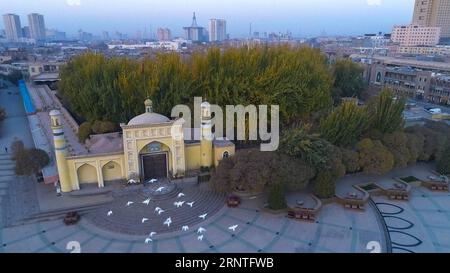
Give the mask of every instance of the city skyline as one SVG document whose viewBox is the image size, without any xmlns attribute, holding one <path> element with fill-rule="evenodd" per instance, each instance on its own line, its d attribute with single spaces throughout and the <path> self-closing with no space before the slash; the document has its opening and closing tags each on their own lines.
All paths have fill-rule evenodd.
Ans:
<svg viewBox="0 0 450 273">
<path fill-rule="evenodd" d="M 248 36 L 251 29 L 260 33 L 268 32 L 284 32 L 289 31 L 296 37 L 315 36 L 325 33 L 329 35 L 356 35 L 381 31 L 390 32 L 393 24 L 405 24 L 411 21 L 414 5 L 414 0 L 385 1 L 381 0 L 344 0 L 337 3 L 328 0 L 306 1 L 297 1 L 289 0 L 278 2 L 273 0 L 240 2 L 234 0 L 223 3 L 211 3 L 201 0 L 188 1 L 182 0 L 154 1 L 150 3 L 138 0 L 123 1 L 115 0 L 108 1 L 108 6 L 105 0 L 86 1 L 80 0 L 42 0 L 37 3 L 30 3 L 24 0 L 18 0 L 13 3 L 0 3 L 0 9 L 7 13 L 13 13 L 19 15 L 24 26 L 27 22 L 26 18 L 29 13 L 39 13 L 44 15 L 47 27 L 54 28 L 67 32 L 71 36 L 75 35 L 79 29 L 99 35 L 105 30 L 111 32 L 117 31 L 133 35 L 138 31 L 146 31 L 154 35 L 159 27 L 170 28 L 174 37 L 183 35 L 183 26 L 190 25 L 192 12 L 196 12 L 199 26 L 208 28 L 209 18 L 224 18 L 227 22 L 227 32 L 233 38 L 239 38 Z M 5 29 L 4 22 L 0 22 L 0 28 Z M 99 10 L 103 10 L 101 14 L 95 13 Z M 385 20 L 378 20 L 382 15 Z"/>
</svg>

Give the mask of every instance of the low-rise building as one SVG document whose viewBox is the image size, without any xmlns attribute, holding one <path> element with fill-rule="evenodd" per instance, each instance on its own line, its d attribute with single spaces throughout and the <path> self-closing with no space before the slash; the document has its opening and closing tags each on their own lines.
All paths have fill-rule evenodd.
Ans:
<svg viewBox="0 0 450 273">
<path fill-rule="evenodd" d="M 392 42 L 400 44 L 402 46 L 434 46 L 438 44 L 440 39 L 440 27 L 427 27 L 416 25 L 402 25 L 400 26 L 394 26 L 392 31 L 391 38 Z"/>
</svg>

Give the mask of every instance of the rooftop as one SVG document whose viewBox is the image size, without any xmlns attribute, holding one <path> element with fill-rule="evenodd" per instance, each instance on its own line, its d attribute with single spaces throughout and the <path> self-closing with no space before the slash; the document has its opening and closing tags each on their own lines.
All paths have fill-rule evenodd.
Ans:
<svg viewBox="0 0 450 273">
<path fill-rule="evenodd" d="M 116 133 L 99 134 L 95 135 L 91 135 L 90 138 L 86 142 L 86 146 L 91 154 L 102 154 L 119 152 L 123 152 L 123 142 L 121 133 L 115 132 Z"/>
</svg>

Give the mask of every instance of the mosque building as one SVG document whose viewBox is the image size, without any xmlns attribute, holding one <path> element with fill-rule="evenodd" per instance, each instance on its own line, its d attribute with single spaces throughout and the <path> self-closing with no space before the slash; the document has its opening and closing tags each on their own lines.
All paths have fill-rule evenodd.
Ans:
<svg viewBox="0 0 450 273">
<path fill-rule="evenodd" d="M 167 178 L 171 180 L 184 177 L 190 175 L 203 168 L 216 167 L 222 158 L 232 156 L 235 152 L 235 145 L 229 140 L 217 140 L 212 137 L 210 104 L 206 102 L 201 103 L 201 129 L 188 129 L 202 133 L 199 141 L 185 140 L 184 135 L 183 123 L 178 119 L 170 119 L 163 115 L 153 112 L 152 101 L 148 99 L 144 102 L 146 112 L 133 118 L 126 124 L 121 124 L 122 133 L 94 135 L 87 141 L 88 152 L 80 155 L 68 155 L 68 145 L 64 136 L 63 119 L 59 110 L 51 110 L 50 115 L 54 142 L 56 163 L 59 175 L 60 186 L 63 193 L 81 189 L 85 184 L 95 184 L 99 187 L 105 187 L 108 182 L 121 180 L 125 181 L 131 179 L 142 182 L 155 178 Z"/>
</svg>

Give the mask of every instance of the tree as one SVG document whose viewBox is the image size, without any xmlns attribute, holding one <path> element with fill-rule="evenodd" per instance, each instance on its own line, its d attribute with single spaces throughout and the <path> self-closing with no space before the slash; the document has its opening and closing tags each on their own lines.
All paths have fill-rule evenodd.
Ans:
<svg viewBox="0 0 450 273">
<path fill-rule="evenodd" d="M 306 132 L 307 128 L 303 127 L 299 128 L 296 128 L 286 131 L 280 142 L 280 151 L 292 157 L 297 158 L 305 162 L 314 168 L 318 172 L 327 170 L 331 172 L 336 179 L 345 175 L 345 167 L 342 163 L 342 155 L 337 147 L 325 140 L 320 138 L 317 134 L 309 134 Z"/>
<path fill-rule="evenodd" d="M 313 193 L 320 198 L 330 198 L 334 196 L 335 192 L 335 180 L 332 173 L 327 171 L 323 172 L 320 172 L 317 176 L 314 182 L 313 187 Z"/>
<path fill-rule="evenodd" d="M 89 122 L 84 122 L 79 126 L 78 133 L 78 138 L 80 143 L 84 143 L 87 138 L 92 134 L 92 124 Z"/>
<path fill-rule="evenodd" d="M 349 149 L 341 148 L 342 158 L 342 162 L 344 165 L 346 169 L 346 173 L 355 173 L 359 171 L 360 171 L 361 167 L 360 165 L 359 156 L 358 152 Z"/>
<path fill-rule="evenodd" d="M 370 130 L 381 133 L 381 134 L 392 133 L 399 130 L 403 130 L 404 124 L 403 112 L 405 105 L 405 100 L 402 98 L 395 98 L 391 90 L 387 89 L 383 89 L 379 95 L 371 99 L 368 104 L 368 111 L 370 119 Z M 369 137 L 373 137 L 370 134 Z"/>
<path fill-rule="evenodd" d="M 281 183 L 276 183 L 269 188 L 268 203 L 269 208 L 273 210 L 279 210 L 287 208 L 283 184 Z"/>
<path fill-rule="evenodd" d="M 408 147 L 408 140 L 407 136 L 404 132 L 396 131 L 397 132 L 385 134 L 382 141 L 388 150 L 392 153 L 394 157 L 395 167 L 406 167 L 408 163 L 411 159 L 411 155 L 410 150 Z"/>
<path fill-rule="evenodd" d="M 50 160 L 48 155 L 45 151 L 35 148 L 30 149 L 25 149 L 18 151 L 15 157 L 16 162 L 15 169 L 15 173 L 18 175 L 31 175 L 35 174 L 40 171 L 49 164 Z"/>
<path fill-rule="evenodd" d="M 295 48 L 287 46 L 262 46 L 249 49 L 245 47 L 228 49 L 210 48 L 205 51 L 197 52 L 186 58 L 177 53 L 156 54 L 150 58 L 139 60 L 117 57 L 107 58 L 101 54 L 88 53 L 72 58 L 61 70 L 61 80 L 59 86 L 59 93 L 66 105 L 72 112 L 90 122 L 97 120 L 110 121 L 115 123 L 126 122 L 143 111 L 142 102 L 148 97 L 153 100 L 155 112 L 170 116 L 172 107 L 177 104 L 185 104 L 192 107 L 194 95 L 206 97 L 210 102 L 221 106 L 243 104 L 266 105 L 277 104 L 280 108 L 280 123 L 286 126 L 310 119 L 313 113 L 320 113 L 332 106 L 331 90 L 333 78 L 326 63 L 326 58 L 316 49 L 306 48 Z"/>
<path fill-rule="evenodd" d="M 359 107 L 355 101 L 345 101 L 336 109 L 332 112 L 321 122 L 320 129 L 321 135 L 327 140 L 336 145 L 344 147 L 356 144 L 361 135 L 365 132 L 369 124 L 369 119 L 365 107 Z"/>
<path fill-rule="evenodd" d="M 305 189 L 309 185 L 310 180 L 314 178 L 316 174 L 316 170 L 311 165 L 300 159 L 296 158 L 280 153 L 277 154 L 277 159 L 275 162 L 275 170 L 272 175 L 272 178 L 275 183 L 283 183 L 288 191 L 297 191 Z"/>
<path fill-rule="evenodd" d="M 359 142 L 356 146 L 359 153 L 359 158 L 362 169 L 365 173 L 370 174 L 381 175 L 386 173 L 390 171 L 394 166 L 394 157 L 390 151 L 381 143 L 381 141 L 365 138 Z"/>
<path fill-rule="evenodd" d="M 437 162 L 437 171 L 442 174 L 449 175 L 450 175 L 450 146 L 447 146 L 439 160 Z"/>
<path fill-rule="evenodd" d="M 210 182 L 212 185 L 212 187 L 215 191 L 220 192 L 229 193 L 233 191 L 233 189 L 230 182 L 231 181 L 230 172 L 232 168 L 233 170 L 234 164 L 233 160 L 230 156 L 229 158 L 223 158 L 219 163 L 219 164 L 214 170 L 211 176 Z"/>
<path fill-rule="evenodd" d="M 416 126 L 411 127 L 406 130 L 408 133 L 412 133 L 418 136 L 419 138 L 424 140 L 423 144 L 423 148 L 417 160 L 424 161 L 428 161 L 438 159 L 442 153 L 446 146 L 447 140 L 446 135 L 440 132 L 435 131 L 425 126 L 416 125 Z"/>
<path fill-rule="evenodd" d="M 365 85 L 363 79 L 363 72 L 364 70 L 361 65 L 347 59 L 339 60 L 333 65 L 333 73 L 334 79 L 333 92 L 341 97 L 360 97 L 361 93 L 364 89 Z"/>
<path fill-rule="evenodd" d="M 330 144 L 326 141 L 320 138 L 318 134 L 311 134 L 307 133 L 308 127 L 298 127 L 285 131 L 281 139 L 280 144 L 280 150 L 284 153 L 290 156 L 299 158 L 303 160 L 317 169 L 320 169 L 327 165 L 328 156 L 327 149 Z"/>
<path fill-rule="evenodd" d="M 423 152 L 425 139 L 423 135 L 421 134 L 410 133 L 406 133 L 407 139 L 407 149 L 408 147 L 410 157 L 408 161 L 408 164 L 413 164 L 417 162 L 420 156 Z"/>
<path fill-rule="evenodd" d="M 300 159 L 291 157 L 285 154 L 274 152 L 262 152 L 256 149 L 248 149 L 244 150 L 238 150 L 234 156 L 226 159 L 221 160 L 218 166 L 214 171 L 210 180 L 214 189 L 220 192 L 230 192 L 235 190 L 250 191 L 262 191 L 274 184 L 279 183 L 283 183 L 288 190 L 301 190 L 307 187 L 310 180 L 314 177 L 316 173 L 314 168 Z"/>
</svg>

